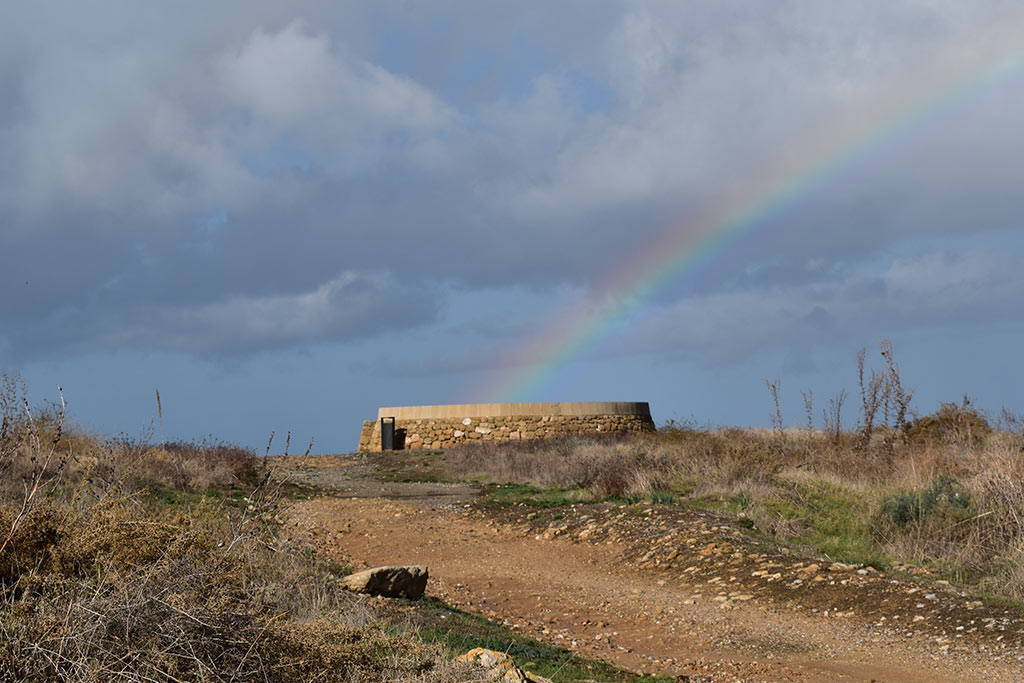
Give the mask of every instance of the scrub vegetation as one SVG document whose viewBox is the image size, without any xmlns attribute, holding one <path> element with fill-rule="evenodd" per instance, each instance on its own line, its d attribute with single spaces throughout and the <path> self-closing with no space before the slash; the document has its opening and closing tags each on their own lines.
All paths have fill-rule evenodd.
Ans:
<svg viewBox="0 0 1024 683">
<path fill-rule="evenodd" d="M 492 483 L 492 502 L 511 501 L 509 484 L 518 484 L 522 504 L 549 505 L 560 499 L 575 502 L 620 498 L 712 508 L 735 516 L 740 523 L 780 542 L 805 546 L 808 551 L 834 561 L 882 565 L 915 565 L 954 581 L 975 585 L 978 590 L 1016 599 L 1024 599 L 1024 423 L 1008 411 L 994 419 L 978 412 L 966 396 L 924 416 L 916 415 L 889 342 L 880 343 L 880 369 L 868 369 L 864 350 L 857 357 L 858 391 L 852 398 L 844 390 L 827 401 L 818 415 L 811 393 L 804 392 L 805 420 L 802 428 L 784 428 L 778 399 L 780 382 L 766 382 L 774 405 L 771 430 L 702 427 L 671 422 L 656 433 L 633 439 L 582 439 L 492 444 L 452 449 L 445 455 L 449 473 Z M 843 410 L 857 413 L 854 426 L 845 427 Z"/>
<path fill-rule="evenodd" d="M 249 450 L 218 443 L 153 443 L 125 438 L 102 440 L 67 426 L 63 402 L 37 410 L 30 407 L 18 378 L 4 376 L 0 398 L 0 680 L 253 680 L 268 681 L 363 680 L 471 681 L 476 674 L 452 663 L 453 652 L 423 639 L 403 625 L 373 612 L 371 604 L 339 588 L 338 570 L 301 547 L 282 543 L 277 512 L 282 493 L 264 462 Z"/>
<path fill-rule="evenodd" d="M 454 660 L 467 649 L 484 646 L 507 651 L 560 682 L 600 676 L 601 680 L 650 680 L 531 639 L 430 598 L 419 600 L 369 598 L 344 591 L 339 580 L 349 569 L 317 554 L 306 538 L 288 533 L 281 508 L 290 499 L 308 497 L 311 488 L 275 477 L 275 461 L 231 444 L 166 442 L 152 437 L 102 439 L 68 424 L 63 400 L 37 408 L 29 404 L 23 381 L 3 374 L 0 393 L 0 680 L 90 681 L 420 681 L 437 683 L 486 680 L 487 671 Z"/>
<path fill-rule="evenodd" d="M 2 376 L 0 403 L 0 680 L 377 680 L 464 681 L 484 674 L 453 662 L 456 655 L 474 646 L 509 649 L 558 681 L 599 675 L 602 680 L 633 680 L 623 672 L 530 639 L 436 601 L 375 601 L 346 593 L 338 582 L 347 569 L 319 557 L 303 539 L 289 535 L 279 510 L 283 500 L 307 495 L 309 490 L 274 477 L 274 460 L 229 444 L 168 442 L 148 437 L 103 439 L 68 425 L 63 401 L 33 408 L 18 377 Z M 766 383 L 775 408 L 772 429 L 714 428 L 671 422 L 655 433 L 632 437 L 486 443 L 435 451 L 382 454 L 376 465 L 386 479 L 474 480 L 486 484 L 483 506 L 530 506 L 557 519 L 560 506 L 615 501 L 713 509 L 764 536 L 836 562 L 919 568 L 998 598 L 1024 600 L 1024 420 L 1012 414 L 985 416 L 964 397 L 923 416 L 915 413 L 890 344 L 882 342 L 880 370 L 867 369 L 866 352 L 857 358 L 858 388 L 851 398 L 842 390 L 817 413 L 811 392 L 804 393 L 804 427 L 784 428 L 777 379 Z M 848 427 L 843 410 L 857 414 Z"/>
</svg>

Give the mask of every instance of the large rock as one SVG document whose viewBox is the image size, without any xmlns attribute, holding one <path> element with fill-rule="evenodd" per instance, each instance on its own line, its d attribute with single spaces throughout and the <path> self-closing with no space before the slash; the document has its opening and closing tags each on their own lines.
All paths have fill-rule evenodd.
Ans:
<svg viewBox="0 0 1024 683">
<path fill-rule="evenodd" d="M 424 566 L 390 567 L 385 566 L 366 570 L 349 575 L 342 580 L 344 587 L 352 591 L 387 597 L 394 597 L 403 596 L 413 599 L 417 599 L 423 595 L 428 579 L 428 568 Z"/>
<path fill-rule="evenodd" d="M 483 648 L 475 648 L 457 658 L 457 661 L 475 664 L 489 670 L 489 679 L 510 683 L 552 683 L 549 679 L 526 672 L 518 667 L 511 656 L 505 653 Z"/>
</svg>

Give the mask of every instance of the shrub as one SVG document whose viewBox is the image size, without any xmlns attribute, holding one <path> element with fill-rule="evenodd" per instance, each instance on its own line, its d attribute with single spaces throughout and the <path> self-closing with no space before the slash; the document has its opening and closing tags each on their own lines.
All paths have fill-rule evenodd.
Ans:
<svg viewBox="0 0 1024 683">
<path fill-rule="evenodd" d="M 392 628 L 342 587 L 326 563 L 277 535 L 275 486 L 265 465 L 249 450 L 218 443 L 171 443 L 159 446 L 124 438 L 102 441 L 66 428 L 63 407 L 33 412 L 25 398 L 24 384 L 5 376 L 0 388 L 0 680 L 106 681 L 116 679 L 137 680 L 384 681 L 399 680 L 450 681 L 472 679 L 441 649 Z M 246 499 L 218 495 L 231 485 L 245 485 Z"/>
<path fill-rule="evenodd" d="M 965 395 L 961 403 L 942 403 L 938 411 L 930 415 L 920 418 L 908 426 L 907 433 L 908 440 L 915 444 L 940 443 L 965 446 L 980 446 L 993 431 L 987 419 L 971 406 L 969 399 Z"/>
<path fill-rule="evenodd" d="M 926 489 L 911 492 L 903 491 L 884 498 L 881 504 L 882 512 L 895 524 L 901 527 L 913 522 L 919 522 L 927 517 L 945 514 L 956 517 L 971 509 L 971 498 L 960 483 L 947 475 L 941 475 L 934 479 Z"/>
<path fill-rule="evenodd" d="M 648 496 L 653 490 L 666 488 L 675 475 L 677 464 L 669 452 L 646 440 L 628 440 L 612 437 L 494 443 L 480 445 L 472 444 L 450 449 L 447 460 L 448 469 L 454 476 L 482 476 L 501 483 L 513 482 L 548 488 L 583 488 L 598 497 L 633 495 Z"/>
</svg>

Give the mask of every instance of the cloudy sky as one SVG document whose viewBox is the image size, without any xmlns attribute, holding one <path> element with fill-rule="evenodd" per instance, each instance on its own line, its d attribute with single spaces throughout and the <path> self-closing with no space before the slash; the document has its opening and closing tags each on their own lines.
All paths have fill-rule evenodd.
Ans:
<svg viewBox="0 0 1024 683">
<path fill-rule="evenodd" d="M 1024 412 L 1024 65 L 1024 18 L 1017 0 L 869 0 L 855 3 L 737 0 L 642 2 L 339 2 L 8 2 L 0 31 L 0 366 L 27 379 L 34 400 L 53 399 L 60 384 L 78 423 L 104 434 L 145 432 L 155 413 L 154 389 L 161 390 L 167 438 L 217 437 L 254 446 L 291 428 L 295 444 L 317 438 L 317 452 L 349 451 L 378 406 L 487 400 L 648 400 L 657 418 L 726 425 L 767 425 L 772 407 L 763 379 L 781 378 L 785 422 L 803 422 L 801 390 L 811 389 L 820 405 L 842 388 L 856 389 L 855 351 L 890 338 L 922 414 L 967 392 L 986 410 Z"/>
</svg>

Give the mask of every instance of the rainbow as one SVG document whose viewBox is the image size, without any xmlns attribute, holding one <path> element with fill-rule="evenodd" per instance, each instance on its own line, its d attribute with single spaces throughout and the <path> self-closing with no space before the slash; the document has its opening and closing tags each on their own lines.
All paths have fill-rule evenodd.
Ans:
<svg viewBox="0 0 1024 683">
<path fill-rule="evenodd" d="M 990 41 L 976 56 L 932 70 L 928 76 L 895 90 L 816 135 L 806 137 L 757 170 L 743 182 L 722 190 L 627 260 L 592 290 L 593 294 L 556 315 L 547 327 L 498 363 L 495 373 L 474 393 L 484 401 L 520 401 L 535 394 L 569 362 L 620 327 L 627 317 L 664 288 L 695 285 L 724 269 L 746 247 L 782 229 L 783 220 L 805 200 L 840 182 L 846 174 L 898 150 L 937 128 L 989 92 L 999 89 L 1021 73 L 1024 42 L 1020 24 L 1014 23 L 1012 29 Z"/>
</svg>

